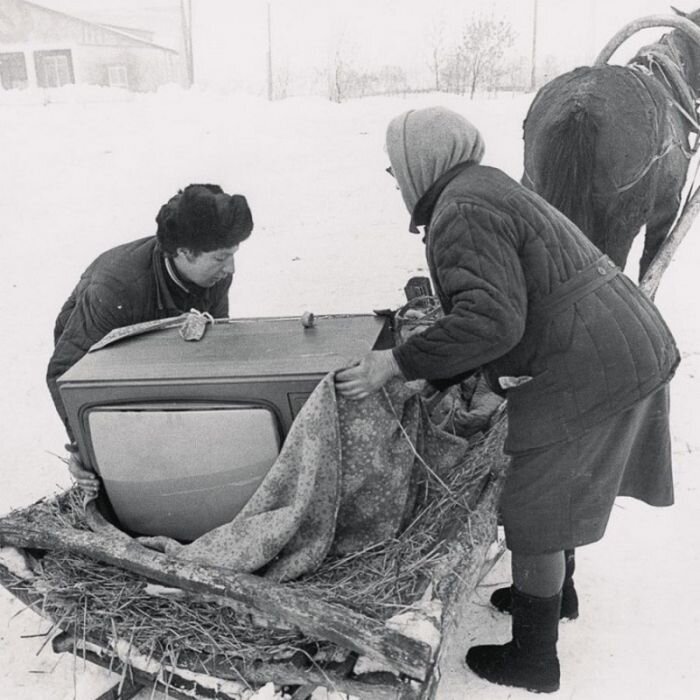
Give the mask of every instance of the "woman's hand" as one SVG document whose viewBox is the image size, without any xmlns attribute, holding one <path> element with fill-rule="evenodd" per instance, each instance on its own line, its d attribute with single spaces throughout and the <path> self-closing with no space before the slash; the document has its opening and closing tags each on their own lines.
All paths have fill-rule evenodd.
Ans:
<svg viewBox="0 0 700 700">
<path fill-rule="evenodd" d="M 76 446 L 72 445 L 66 445 L 66 448 L 69 453 L 69 457 L 67 461 L 69 471 L 72 477 L 87 498 L 91 500 L 97 497 L 100 484 L 99 479 L 95 473 L 85 468 L 80 459 Z"/>
<path fill-rule="evenodd" d="M 349 367 L 339 370 L 335 376 L 335 385 L 338 392 L 346 398 L 356 400 L 365 398 L 382 387 L 393 377 L 401 375 L 401 372 L 391 350 L 371 351 Z"/>
</svg>

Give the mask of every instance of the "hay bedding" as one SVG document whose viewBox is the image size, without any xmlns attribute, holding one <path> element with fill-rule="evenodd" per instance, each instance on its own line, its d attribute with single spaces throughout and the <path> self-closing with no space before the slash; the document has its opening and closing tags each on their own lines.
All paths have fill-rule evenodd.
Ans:
<svg viewBox="0 0 700 700">
<path fill-rule="evenodd" d="M 202 668 L 235 660 L 252 661 L 259 658 L 292 656 L 305 640 L 292 631 L 253 626 L 251 619 L 212 602 L 172 598 L 153 594 L 154 590 L 144 578 L 120 568 L 100 563 L 88 557 L 67 552 L 49 551 L 29 560 L 35 576 L 30 580 L 17 579 L 11 587 L 39 613 L 53 622 L 56 628 L 69 632 L 78 639 L 108 645 L 108 640 L 129 640 L 131 645 L 146 657 L 172 662 L 177 658 L 191 669 L 194 658 Z M 50 527 L 89 530 L 80 493 L 74 488 L 54 499 L 42 501 L 19 513 L 28 522 Z M 182 656 L 191 656 L 188 662 Z"/>
<path fill-rule="evenodd" d="M 302 666 L 342 658 L 348 653 L 328 641 L 310 639 L 292 630 L 260 625 L 261 621 L 219 604 L 185 596 L 173 599 L 155 595 L 145 579 L 116 567 L 101 564 L 86 557 L 52 550 L 30 561 L 35 575 L 30 581 L 9 575 L 9 588 L 55 625 L 80 640 L 87 640 L 111 649 L 110 640 L 126 640 L 131 648 L 149 659 L 213 676 L 224 668 L 231 678 L 260 662 L 291 660 Z M 411 522 L 399 536 L 347 556 L 329 557 L 315 573 L 285 585 L 343 605 L 374 619 L 384 620 L 412 606 L 432 584 L 432 594 L 446 603 L 459 580 L 452 540 L 457 529 L 466 523 L 475 540 L 457 543 L 464 549 L 493 536 L 493 503 L 481 503 L 479 497 L 488 481 L 501 475 L 505 466 L 501 448 L 506 420 L 499 414 L 495 426 L 475 439 L 465 460 L 445 474 L 436 474 L 429 466 L 430 457 L 421 463 L 420 496 Z M 13 515 L 56 528 L 89 529 L 79 494 L 73 489 L 52 500 L 44 501 Z"/>
</svg>

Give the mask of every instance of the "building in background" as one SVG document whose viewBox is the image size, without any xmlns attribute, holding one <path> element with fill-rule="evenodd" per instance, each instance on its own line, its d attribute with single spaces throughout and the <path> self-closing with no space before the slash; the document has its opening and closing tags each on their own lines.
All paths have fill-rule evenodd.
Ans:
<svg viewBox="0 0 700 700">
<path fill-rule="evenodd" d="M 72 84 L 108 86 L 138 91 L 152 91 L 163 85 L 172 83 L 187 87 L 189 83 L 186 56 L 182 53 L 154 42 L 152 33 L 148 31 L 87 21 L 78 17 L 23 0 L 0 0 L 0 86 L 4 89 L 31 87 L 49 88 Z"/>
</svg>

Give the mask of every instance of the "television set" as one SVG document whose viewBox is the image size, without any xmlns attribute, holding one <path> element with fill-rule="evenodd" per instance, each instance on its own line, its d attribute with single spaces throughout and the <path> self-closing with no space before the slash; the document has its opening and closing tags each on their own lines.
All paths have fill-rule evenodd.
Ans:
<svg viewBox="0 0 700 700">
<path fill-rule="evenodd" d="M 391 348 L 394 339 L 388 319 L 375 315 L 318 316 L 313 327 L 304 327 L 298 318 L 261 318 L 228 320 L 210 325 L 201 341 L 185 342 L 174 327 L 123 339 L 85 356 L 57 380 L 60 393 L 83 462 L 99 474 L 114 515 L 124 530 L 137 535 L 165 535 L 186 542 L 233 518 L 247 502 L 273 464 L 293 420 L 321 378 L 372 349 Z"/>
</svg>

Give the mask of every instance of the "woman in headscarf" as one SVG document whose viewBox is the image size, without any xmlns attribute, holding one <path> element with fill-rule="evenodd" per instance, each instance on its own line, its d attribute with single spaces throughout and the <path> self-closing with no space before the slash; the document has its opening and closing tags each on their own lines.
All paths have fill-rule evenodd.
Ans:
<svg viewBox="0 0 700 700">
<path fill-rule="evenodd" d="M 559 689 L 560 673 L 556 647 L 565 573 L 564 551 L 602 538 L 616 495 L 632 496 L 659 507 L 673 503 L 670 444 L 668 383 L 680 359 L 672 336 L 655 306 L 569 220 L 538 196 L 495 168 L 480 165 L 485 145 L 479 132 L 464 116 L 439 107 L 405 112 L 390 122 L 385 140 L 392 170 L 411 218 L 410 231 L 423 230 L 430 273 L 445 314 L 439 321 L 392 350 L 375 351 L 335 375 L 338 392 L 352 399 L 362 399 L 395 376 L 439 382 L 483 370 L 494 389 L 506 394 L 509 425 L 505 449 L 512 459 L 501 502 L 501 515 L 512 563 L 513 584 L 503 600 L 491 601 L 512 613 L 512 640 L 505 644 L 471 647 L 465 661 L 474 672 L 489 681 L 547 693 Z"/>
</svg>

